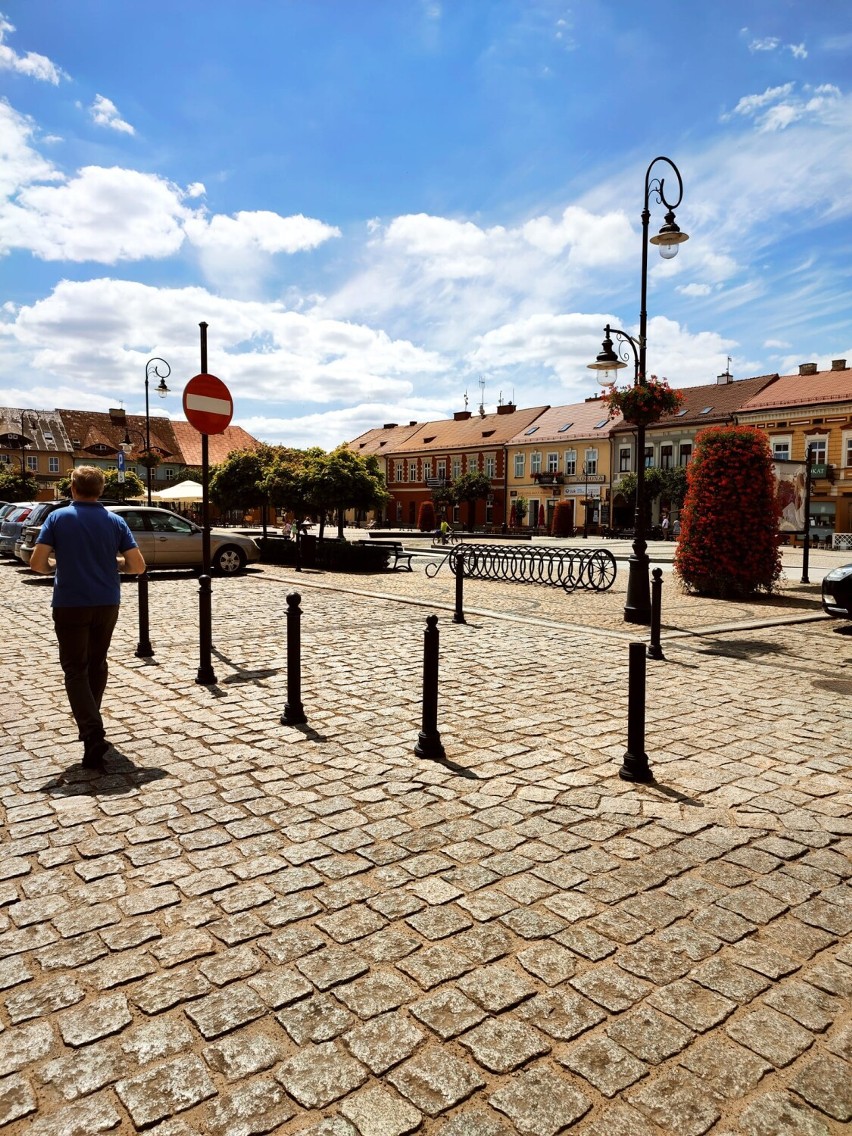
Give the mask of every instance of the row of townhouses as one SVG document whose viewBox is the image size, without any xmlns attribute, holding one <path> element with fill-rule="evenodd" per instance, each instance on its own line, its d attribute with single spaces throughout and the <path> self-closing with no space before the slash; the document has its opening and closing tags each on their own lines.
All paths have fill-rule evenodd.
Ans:
<svg viewBox="0 0 852 1136">
<path fill-rule="evenodd" d="M 348 444 L 354 452 L 379 456 L 392 498 L 385 514 L 389 523 L 415 527 L 421 504 L 462 473 L 474 471 L 486 474 L 492 486 L 488 499 L 475 504 L 474 523 L 479 526 L 513 527 L 518 517 L 512 505 L 522 497 L 529 503 L 524 525 L 549 526 L 557 502 L 570 501 L 574 526 L 597 525 L 630 528 L 633 518 L 632 505 L 618 487 L 624 476 L 637 470 L 636 431 L 619 417 L 611 419 L 599 396 L 573 405 L 519 409 L 513 404 L 500 405 L 493 414 L 458 411 L 450 421 L 392 423 L 367 431 Z M 775 458 L 804 461 L 810 448 L 813 464 L 811 520 L 815 536 L 852 532 L 852 371 L 841 358 L 822 371 L 816 363 L 804 363 L 794 375 L 771 374 L 736 381 L 726 372 L 714 384 L 681 389 L 685 399 L 679 413 L 646 428 L 644 468 L 684 466 L 690 461 L 697 436 L 705 427 L 736 423 L 751 425 L 767 432 Z M 468 523 L 468 505 L 455 508 L 452 519 Z"/>
<path fill-rule="evenodd" d="M 39 499 L 53 499 L 58 481 L 77 465 L 91 465 L 105 469 L 115 469 L 120 449 L 126 448 L 126 470 L 136 472 L 143 482 L 147 482 L 148 466 L 144 464 L 148 439 L 145 416 L 126 415 L 123 409 L 112 409 L 105 413 L 59 409 L 51 410 L 0 408 L 0 462 L 6 466 L 17 465 L 34 476 L 39 487 Z M 201 467 L 201 435 L 187 422 L 155 416 L 150 418 L 150 451 L 158 462 L 152 470 L 152 489 L 158 492 L 181 478 L 198 473 Z M 230 426 L 223 433 L 209 436 L 209 461 L 212 466 L 224 460 L 231 451 L 257 447 L 258 441 L 240 427 Z"/>
</svg>

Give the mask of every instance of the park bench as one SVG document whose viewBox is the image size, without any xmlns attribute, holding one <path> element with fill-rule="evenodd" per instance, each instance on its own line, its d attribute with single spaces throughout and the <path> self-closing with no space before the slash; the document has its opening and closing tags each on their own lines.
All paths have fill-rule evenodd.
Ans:
<svg viewBox="0 0 852 1136">
<path fill-rule="evenodd" d="M 368 544 L 374 547 L 380 547 L 387 548 L 393 556 L 393 561 L 389 566 L 391 570 L 400 570 L 413 571 L 411 562 L 413 554 L 405 552 L 401 541 L 396 541 L 378 540 L 375 539 L 366 541 L 362 540 L 356 541 L 357 544 Z"/>
</svg>

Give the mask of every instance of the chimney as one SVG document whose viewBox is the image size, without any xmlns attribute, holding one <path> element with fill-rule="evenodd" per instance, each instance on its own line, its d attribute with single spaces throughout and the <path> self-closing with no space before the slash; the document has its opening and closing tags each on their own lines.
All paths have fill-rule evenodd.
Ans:
<svg viewBox="0 0 852 1136">
<path fill-rule="evenodd" d="M 498 415 L 515 413 L 516 409 L 516 405 L 510 402 L 500 405 L 498 405 L 497 410 Z"/>
<path fill-rule="evenodd" d="M 122 424 L 126 422 L 126 411 L 122 408 L 110 408 L 108 412 L 113 423 Z"/>
<path fill-rule="evenodd" d="M 396 423 L 386 423 L 383 425 L 383 429 L 387 429 L 385 430 L 396 428 L 398 424 Z"/>
<path fill-rule="evenodd" d="M 409 426 L 414 426 L 418 424 L 417 421 L 418 420 L 412 420 L 409 422 Z"/>
<path fill-rule="evenodd" d="M 733 379 L 732 373 L 728 369 L 726 371 L 718 375 L 716 379 L 716 385 L 726 385 L 732 383 Z"/>
<path fill-rule="evenodd" d="M 454 421 L 462 421 L 470 419 L 472 417 L 472 413 L 467 410 L 462 411 L 454 412 Z"/>
<path fill-rule="evenodd" d="M 799 365 L 799 375 L 801 376 L 818 374 L 818 367 L 816 363 L 811 362 L 809 363 L 804 363 Z"/>
<path fill-rule="evenodd" d="M 836 359 L 832 360 L 831 367 L 831 371 L 841 371 L 847 369 L 846 362 L 847 362 L 845 358 L 841 359 Z"/>
</svg>

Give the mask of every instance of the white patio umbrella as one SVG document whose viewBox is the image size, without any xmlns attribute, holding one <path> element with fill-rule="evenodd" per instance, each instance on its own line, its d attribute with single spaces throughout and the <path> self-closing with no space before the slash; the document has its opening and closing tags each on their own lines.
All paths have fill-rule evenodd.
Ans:
<svg viewBox="0 0 852 1136">
<path fill-rule="evenodd" d="M 159 501 L 174 502 L 190 502 L 201 501 L 203 497 L 203 486 L 199 483 L 192 480 L 185 480 L 161 491 L 152 493 L 152 498 Z"/>
</svg>

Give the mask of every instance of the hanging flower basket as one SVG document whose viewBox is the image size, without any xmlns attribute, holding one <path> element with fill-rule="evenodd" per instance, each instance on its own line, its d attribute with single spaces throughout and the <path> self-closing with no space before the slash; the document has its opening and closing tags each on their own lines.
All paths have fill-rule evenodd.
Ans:
<svg viewBox="0 0 852 1136">
<path fill-rule="evenodd" d="M 620 413 L 626 423 L 639 426 L 646 426 L 659 421 L 662 417 L 676 413 L 682 405 L 684 397 L 681 391 L 672 389 L 666 380 L 653 375 L 645 383 L 633 385 L 625 389 L 613 388 L 604 394 L 602 401 L 608 405 L 610 419 L 614 418 Z"/>
<path fill-rule="evenodd" d="M 143 450 L 138 456 L 136 460 L 138 464 L 147 469 L 154 469 L 161 463 L 161 459 L 160 455 L 153 451 Z"/>
</svg>

